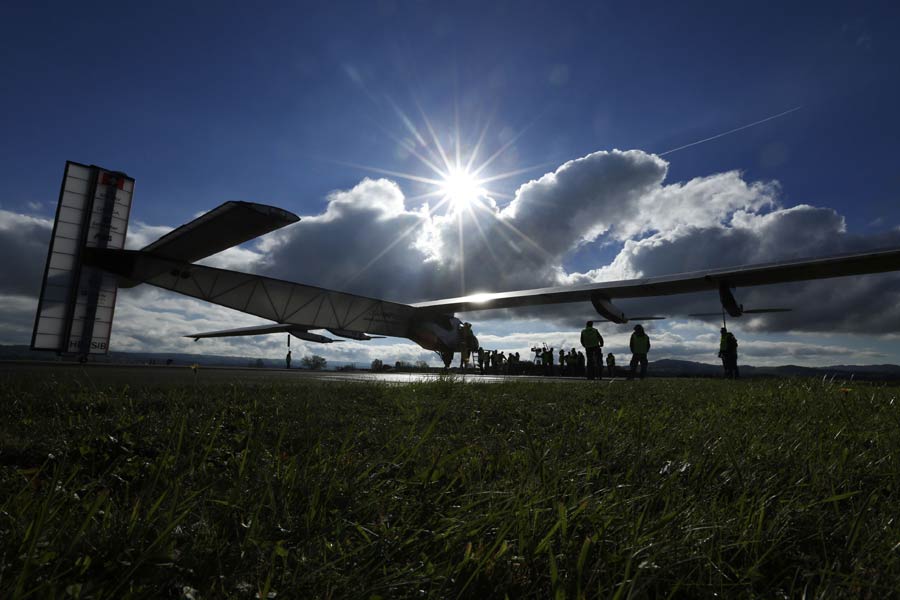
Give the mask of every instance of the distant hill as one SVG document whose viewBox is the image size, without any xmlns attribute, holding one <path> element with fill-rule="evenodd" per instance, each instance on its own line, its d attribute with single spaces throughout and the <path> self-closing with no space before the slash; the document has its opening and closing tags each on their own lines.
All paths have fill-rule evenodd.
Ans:
<svg viewBox="0 0 900 600">
<path fill-rule="evenodd" d="M 877 381 L 900 380 L 900 365 L 887 364 L 877 365 L 841 365 L 822 367 L 809 367 L 794 365 L 767 367 L 757 367 L 740 364 L 741 377 L 833 377 L 839 379 L 851 379 Z M 111 352 L 105 356 L 95 356 L 90 359 L 95 362 L 125 364 L 164 364 L 171 360 L 173 365 L 192 365 L 276 368 L 284 368 L 283 359 L 224 356 L 181 353 L 147 353 Z M 722 377 L 722 365 L 672 359 L 663 359 L 649 363 L 648 373 L 652 376 L 675 377 Z M 36 352 L 23 345 L 0 345 L 0 360 L 62 360 L 52 352 Z M 328 368 L 333 369 L 353 365 L 350 363 L 328 361 Z M 617 368 L 621 376 L 627 373 L 627 362 Z M 293 364 L 298 367 L 301 356 L 295 355 Z M 368 368 L 368 364 L 356 363 L 359 368 Z"/>
<path fill-rule="evenodd" d="M 172 365 L 189 365 L 196 364 L 204 366 L 247 367 L 284 368 L 284 359 L 225 356 L 182 353 L 166 353 L 118 352 L 112 351 L 105 355 L 96 355 L 91 357 L 90 361 L 100 363 L 131 364 L 150 364 L 165 365 L 170 360 Z M 46 360 L 50 361 L 63 360 L 53 352 L 43 351 L 31 351 L 28 346 L 16 345 L 0 345 L 0 360 Z M 328 368 L 332 369 L 348 365 L 350 363 L 328 361 Z M 293 366 L 298 367 L 302 355 L 294 354 L 293 359 Z M 71 361 L 72 357 L 64 359 Z"/>
<path fill-rule="evenodd" d="M 809 367 L 794 365 L 767 367 L 757 367 L 739 364 L 741 377 L 834 377 L 840 379 L 883 380 L 900 380 L 900 365 L 887 364 L 877 365 L 841 365 L 822 367 Z M 722 377 L 722 365 L 670 359 L 664 359 L 650 363 L 650 371 L 656 376 L 689 377 Z"/>
</svg>

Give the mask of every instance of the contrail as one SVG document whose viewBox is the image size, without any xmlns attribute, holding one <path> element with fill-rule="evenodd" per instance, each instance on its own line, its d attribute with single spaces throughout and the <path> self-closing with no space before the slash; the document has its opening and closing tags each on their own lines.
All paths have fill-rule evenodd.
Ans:
<svg viewBox="0 0 900 600">
<path fill-rule="evenodd" d="M 666 151 L 661 153 L 657 153 L 658 156 L 663 156 L 681 150 L 700 144 L 726 136 L 731 134 L 784 116 L 801 109 L 801 105 L 782 112 L 765 118 L 707 138 L 703 139 L 675 148 Z"/>
</svg>

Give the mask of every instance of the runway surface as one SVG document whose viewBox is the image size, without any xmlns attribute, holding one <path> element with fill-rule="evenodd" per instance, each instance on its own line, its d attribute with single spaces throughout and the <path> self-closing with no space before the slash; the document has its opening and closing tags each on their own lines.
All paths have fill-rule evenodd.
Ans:
<svg viewBox="0 0 900 600">
<path fill-rule="evenodd" d="M 397 373 L 391 372 L 375 373 L 364 371 L 312 371 L 297 369 L 248 368 L 201 366 L 195 370 L 187 366 L 97 364 L 84 365 L 72 362 L 30 361 L 0 361 L 0 381 L 8 377 L 45 378 L 69 381 L 76 380 L 95 385 L 173 385 L 239 383 L 243 384 L 304 382 L 308 381 L 342 383 L 351 382 L 365 382 L 387 384 L 407 384 L 432 381 L 442 378 L 440 373 Z M 453 372 L 453 380 L 468 383 L 492 384 L 516 381 L 525 381 L 537 383 L 572 383 L 587 382 L 584 378 L 525 376 L 483 375 L 472 373 L 462 374 Z M 620 378 L 600 380 L 604 382 L 625 380 Z"/>
</svg>

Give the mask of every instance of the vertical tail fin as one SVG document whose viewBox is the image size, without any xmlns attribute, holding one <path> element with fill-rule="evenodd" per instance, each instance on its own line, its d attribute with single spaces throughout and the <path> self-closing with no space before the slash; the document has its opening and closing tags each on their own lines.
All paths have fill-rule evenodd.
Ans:
<svg viewBox="0 0 900 600">
<path fill-rule="evenodd" d="M 84 248 L 123 249 L 125 242 L 135 180 L 122 173 L 68 161 L 66 165 L 51 239 L 31 345 L 32 350 L 51 350 L 62 353 L 91 354 L 105 354 L 108 350 L 117 290 L 116 276 L 84 264 Z"/>
</svg>

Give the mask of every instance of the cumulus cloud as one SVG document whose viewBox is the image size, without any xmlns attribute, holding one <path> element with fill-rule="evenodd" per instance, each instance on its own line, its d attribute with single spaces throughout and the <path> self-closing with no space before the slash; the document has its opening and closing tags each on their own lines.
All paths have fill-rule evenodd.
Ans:
<svg viewBox="0 0 900 600">
<path fill-rule="evenodd" d="M 834 210 L 809 204 L 782 207 L 778 182 L 752 182 L 736 171 L 701 176 L 685 182 L 666 182 L 668 162 L 640 150 L 592 152 L 520 186 L 511 202 L 501 209 L 492 198 L 459 213 L 427 204 L 414 208 L 400 186 L 390 179 L 364 179 L 352 188 L 328 193 L 325 210 L 257 241 L 210 257 L 205 263 L 398 301 L 411 302 L 474 293 L 641 277 L 864 250 L 877 247 L 900 246 L 900 229 L 874 236 L 860 236 L 848 231 L 843 217 Z M 893 274 L 737 291 L 746 307 L 788 306 L 796 312 L 744 319 L 743 329 L 762 332 L 786 331 L 900 333 L 900 277 Z M 192 344 L 178 338 L 187 330 L 215 329 L 257 323 L 256 319 L 161 292 L 135 291 L 122 293 L 114 339 L 125 349 L 146 348 L 156 342 L 187 350 Z M 3 272 L 3 292 L 24 297 L 37 292 L 49 235 L 50 221 L 0 210 L 0 248 L 13 256 L 29 255 L 14 270 Z M 681 297 L 622 302 L 628 313 L 682 314 L 718 310 L 715 293 Z M 697 356 L 700 349 L 708 355 L 710 340 L 680 338 L 677 323 L 658 325 L 658 337 L 674 356 Z M 584 247 L 596 243 L 619 249 L 609 263 L 577 271 L 563 266 Z M 527 314 L 543 316 L 574 330 L 593 311 L 588 305 L 548 308 Z M 276 343 L 269 338 L 210 341 L 203 351 L 232 353 Z M 140 248 L 171 229 L 134 222 L 129 233 L 129 248 Z M 368 345 L 351 342 L 326 347 L 331 354 L 367 360 Z M 813 352 L 816 348 L 779 342 L 782 356 Z M 482 338 L 498 345 L 511 340 L 493 339 L 489 323 L 483 323 Z M 408 344 L 403 360 L 419 360 L 418 350 Z M 758 352 L 772 354 L 773 348 L 747 345 L 746 353 Z M 569 347 L 578 341 L 571 335 L 557 340 Z M 515 346 L 522 353 L 533 341 Z M 817 358 L 828 354 L 820 344 Z"/>
<path fill-rule="evenodd" d="M 25 343 L 30 341 L 37 304 L 36 296 L 0 293 L 0 305 L 4 308 L 0 313 L 0 343 Z"/>
<path fill-rule="evenodd" d="M 5 294 L 38 296 L 40 289 L 52 227 L 52 221 L 42 218 L 24 215 L 0 209 L 0 254 L 3 258 L 3 267 L 0 271 L 0 292 Z"/>
<path fill-rule="evenodd" d="M 265 256 L 256 271 L 270 276 L 388 299 L 406 299 L 423 293 L 429 283 L 422 279 L 427 252 L 418 242 L 427 226 L 427 214 L 406 209 L 404 196 L 397 183 L 384 179 L 365 179 L 352 189 L 329 194 L 326 210 L 321 215 L 304 216 L 301 221 L 269 236 L 259 247 Z"/>
<path fill-rule="evenodd" d="M 512 202 L 502 211 L 490 198 L 470 211 L 432 213 L 428 206 L 416 212 L 406 207 L 405 197 L 397 184 L 386 179 L 366 179 L 352 189 L 329 194 L 327 211 L 291 226 L 267 244 L 267 256 L 261 273 L 409 302 L 489 290 L 496 291 L 557 284 L 561 281 L 561 263 L 566 253 L 612 229 L 625 220 L 632 224 L 640 221 L 641 199 L 659 189 L 666 172 L 666 162 L 655 156 L 634 150 L 599 152 L 566 163 L 554 171 L 521 186 Z"/>
<path fill-rule="evenodd" d="M 667 163 L 658 157 L 639 151 L 595 152 L 585 157 L 565 163 L 555 171 L 521 186 L 509 206 L 500 215 L 514 223 L 517 228 L 532 239 L 540 240 L 540 244 L 550 255 L 558 256 L 572 249 L 573 245 L 593 241 L 599 235 L 614 227 L 621 230 L 621 223 L 634 223 L 640 216 L 644 200 L 656 192 L 666 175 Z"/>
</svg>

